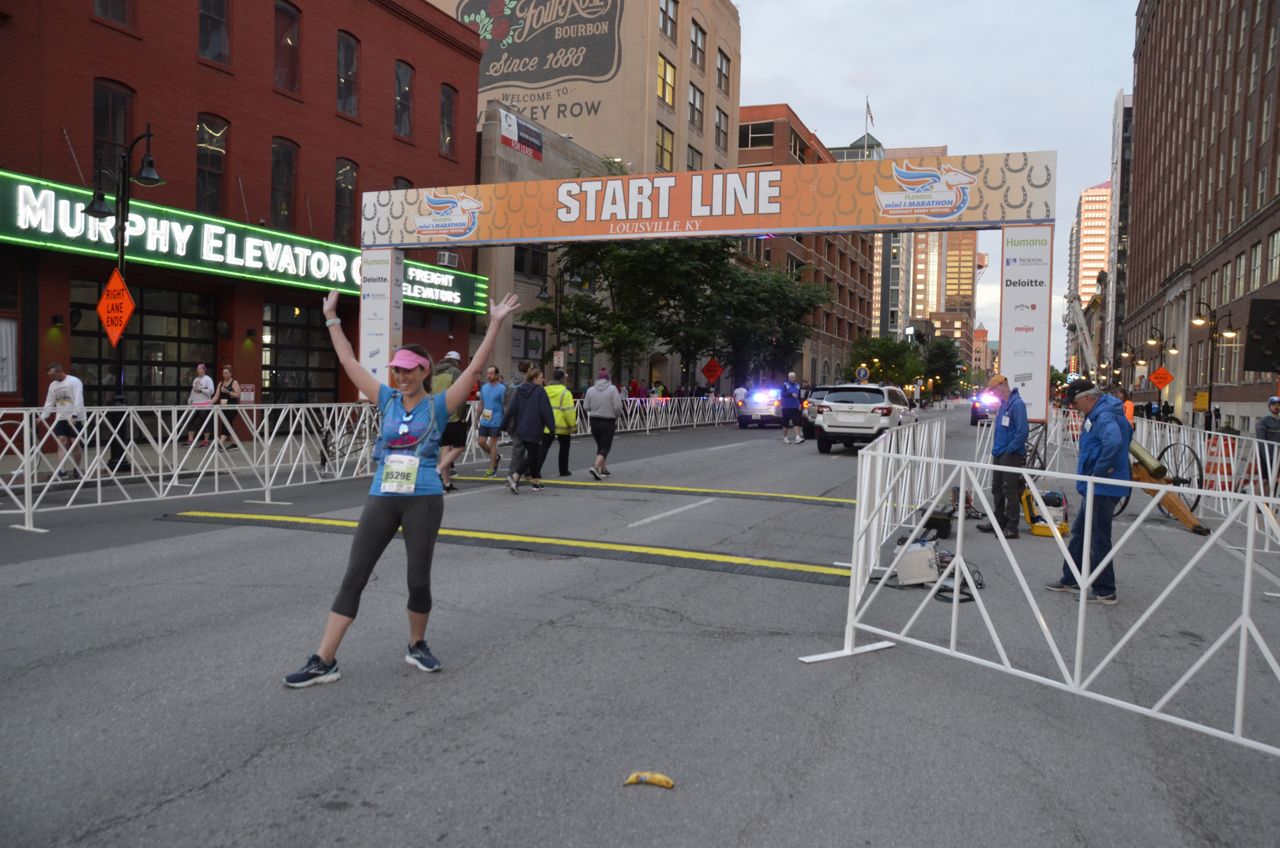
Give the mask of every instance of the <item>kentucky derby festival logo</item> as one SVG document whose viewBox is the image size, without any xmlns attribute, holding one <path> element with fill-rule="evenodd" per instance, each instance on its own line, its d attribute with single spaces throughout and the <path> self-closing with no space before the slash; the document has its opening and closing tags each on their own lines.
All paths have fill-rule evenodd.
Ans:
<svg viewBox="0 0 1280 848">
<path fill-rule="evenodd" d="M 476 229 L 479 212 L 483 210 L 483 204 L 478 200 L 465 193 L 438 195 L 433 192 L 424 197 L 420 211 L 424 213 L 415 216 L 416 234 L 424 236 L 442 236 L 454 239 L 461 239 L 470 236 Z"/>
<path fill-rule="evenodd" d="M 939 168 L 926 168 L 914 166 L 907 160 L 900 165 L 893 164 L 894 179 L 904 191 L 888 192 L 875 188 L 876 199 L 881 213 L 887 217 L 922 217 L 937 220 L 953 219 L 967 209 L 969 204 L 969 187 L 977 183 L 976 176 L 943 163 Z"/>
</svg>

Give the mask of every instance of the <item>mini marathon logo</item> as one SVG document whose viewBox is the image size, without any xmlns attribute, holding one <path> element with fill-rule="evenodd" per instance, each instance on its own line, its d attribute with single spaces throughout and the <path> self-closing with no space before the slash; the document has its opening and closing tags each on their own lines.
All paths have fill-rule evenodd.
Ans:
<svg viewBox="0 0 1280 848">
<path fill-rule="evenodd" d="M 921 217 L 936 220 L 944 220 L 957 217 L 969 207 L 969 187 L 977 183 L 976 176 L 943 163 L 939 168 L 927 168 L 915 166 L 905 160 L 901 166 L 895 163 L 893 169 L 895 180 L 904 191 L 888 192 L 875 188 L 876 199 L 881 213 L 887 217 Z"/>
<path fill-rule="evenodd" d="M 474 233 L 477 225 L 479 212 L 483 211 L 483 203 L 462 191 L 455 194 L 429 194 L 423 198 L 422 204 L 427 214 L 415 215 L 415 232 L 422 236 L 442 236 L 453 239 L 463 239 Z"/>
</svg>

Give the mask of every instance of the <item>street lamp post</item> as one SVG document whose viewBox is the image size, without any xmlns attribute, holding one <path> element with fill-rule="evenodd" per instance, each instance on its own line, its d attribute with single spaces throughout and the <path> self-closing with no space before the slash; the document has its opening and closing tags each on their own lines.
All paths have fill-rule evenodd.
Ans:
<svg viewBox="0 0 1280 848">
<path fill-rule="evenodd" d="M 1218 319 L 1214 310 L 1205 301 L 1198 301 L 1196 305 L 1197 313 L 1191 320 L 1192 324 L 1197 327 L 1208 325 L 1210 346 L 1207 397 L 1207 408 L 1205 414 L 1205 430 L 1214 430 L 1213 411 L 1213 392 L 1214 376 L 1217 366 L 1217 358 L 1218 338 L 1232 339 L 1237 336 L 1237 331 L 1232 327 L 1228 318 L 1226 328 L 1219 329 Z"/>
<path fill-rule="evenodd" d="M 116 197 L 114 210 L 106 204 L 100 185 L 96 189 L 86 214 L 99 219 L 113 217 L 117 255 L 117 269 L 127 285 L 125 274 L 126 256 L 126 233 L 131 195 L 130 185 L 133 181 L 145 187 L 155 187 L 164 183 L 156 171 L 150 148 L 150 144 L 153 134 L 148 121 L 145 132 L 134 138 L 119 154 L 117 171 L 114 177 L 116 185 Z M 124 378 L 124 347 L 116 344 L 116 384 L 113 402 L 117 405 L 125 405 Z M 137 145 L 145 140 L 147 144 L 138 172 L 129 178 L 133 153 Z M 103 172 L 110 173 L 99 167 L 98 176 Z"/>
<path fill-rule="evenodd" d="M 96 169 L 95 178 L 96 187 L 90 204 L 85 211 L 86 215 L 100 219 L 113 217 L 118 271 L 127 288 L 125 273 L 126 259 L 126 233 L 129 216 L 129 207 L 132 181 L 147 188 L 164 184 L 156 170 L 150 147 L 153 134 L 148 121 L 145 132 L 134 138 L 120 153 L 114 178 L 116 193 L 114 209 L 107 205 L 101 188 L 100 177 L 104 172 L 111 176 L 110 171 L 100 167 Z M 125 388 L 124 345 L 117 342 L 115 386 L 113 405 L 126 406 Z M 120 471 L 131 471 L 131 464 L 122 456 L 124 449 L 119 438 L 112 438 L 111 442 L 110 459 L 112 467 Z M 144 139 L 147 144 L 138 172 L 130 177 L 133 151 Z"/>
</svg>

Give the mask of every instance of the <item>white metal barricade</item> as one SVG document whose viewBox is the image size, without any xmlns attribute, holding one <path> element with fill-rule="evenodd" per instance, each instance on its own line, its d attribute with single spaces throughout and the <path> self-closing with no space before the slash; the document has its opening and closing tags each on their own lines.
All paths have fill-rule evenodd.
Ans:
<svg viewBox="0 0 1280 848">
<path fill-rule="evenodd" d="M 985 536 L 975 544 L 961 519 L 954 543 L 954 555 L 930 590 L 916 596 L 884 590 L 909 546 L 925 531 L 925 516 L 958 486 L 962 503 L 968 494 L 992 524 L 998 525 L 985 489 L 977 482 L 985 464 L 921 455 L 879 440 L 860 453 L 849 600 L 842 650 L 802 659 L 812 662 L 850 656 L 901 642 L 941 653 L 1280 756 L 1280 716 L 1262 695 L 1251 699 L 1248 692 L 1280 682 L 1280 664 L 1267 636 L 1276 637 L 1277 618 L 1260 604 L 1262 594 L 1276 595 L 1280 580 L 1259 556 L 1260 527 L 1280 532 L 1276 514 L 1280 501 L 1249 492 L 1213 492 L 1225 506 L 1223 518 L 1207 537 L 1187 536 L 1154 556 L 1165 566 L 1161 586 L 1148 590 L 1145 602 L 1135 586 L 1119 607 L 1096 608 L 1077 592 L 1073 610 L 1050 617 L 1041 605 L 1062 597 L 1042 591 L 1045 557 L 1037 556 L 1037 572 L 1029 575 L 1003 535 Z M 1144 532 L 1149 522 L 1158 522 L 1157 497 L 1171 491 L 1187 498 L 1211 493 L 1166 485 L 1110 483 L 1155 491 L 1156 497 L 1134 494 L 1136 518 L 1126 525 L 1102 561 L 1091 562 L 1094 492 L 1102 480 L 1047 470 L 1021 474 L 1039 511 L 1044 512 L 1046 491 L 1075 492 L 1078 481 L 1086 487 L 1082 563 L 1069 566 L 1074 582 L 1088 590 L 1104 567 L 1125 557 L 1121 580 L 1136 567 L 1131 553 L 1157 536 Z M 926 471 L 942 476 L 921 510 L 906 511 L 895 503 L 894 482 Z M 1171 646 L 1161 627 L 1208 632 L 1208 647 Z M 1004 585 L 999 606 L 987 601 L 972 572 L 976 562 Z M 1067 541 L 1052 527 L 1055 556 L 1049 564 L 1069 559 Z M 1230 659 L 1233 668 L 1207 670 L 1216 655 Z M 900 531 L 907 542 L 894 550 L 885 542 Z M 890 640 L 858 645 L 858 634 Z M 933 603 L 944 587 L 950 587 L 946 605 Z M 966 588 L 974 603 L 960 612 Z M 884 577 L 873 584 L 873 578 L 885 560 Z M 1107 624 L 1088 626 L 1103 614 Z M 1211 591 L 1217 604 L 1204 603 Z"/>
</svg>

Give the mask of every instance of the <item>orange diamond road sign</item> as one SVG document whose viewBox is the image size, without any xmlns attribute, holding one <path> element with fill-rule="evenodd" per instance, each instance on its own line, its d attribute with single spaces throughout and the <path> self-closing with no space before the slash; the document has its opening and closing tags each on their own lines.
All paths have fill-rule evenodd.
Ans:
<svg viewBox="0 0 1280 848">
<path fill-rule="evenodd" d="M 114 269 L 97 305 L 96 310 L 113 348 L 116 347 L 135 309 L 135 305 L 129 293 L 123 277 L 118 268 Z"/>
<path fill-rule="evenodd" d="M 715 383 L 724 371 L 723 367 L 716 359 L 712 358 L 701 369 L 702 374 L 706 377 L 709 383 Z"/>
<path fill-rule="evenodd" d="M 1147 377 L 1158 389 L 1162 390 L 1170 383 L 1174 380 L 1173 375 L 1165 368 L 1162 366 Z"/>
</svg>

